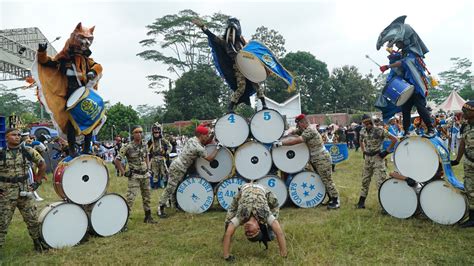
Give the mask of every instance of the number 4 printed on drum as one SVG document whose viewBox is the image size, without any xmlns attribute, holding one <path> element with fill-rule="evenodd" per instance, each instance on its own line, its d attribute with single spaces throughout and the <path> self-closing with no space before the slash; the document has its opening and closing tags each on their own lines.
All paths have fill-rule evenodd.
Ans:
<svg viewBox="0 0 474 266">
<path fill-rule="evenodd" d="M 264 112 L 263 117 L 265 121 L 267 121 L 271 119 L 271 117 L 270 112 Z"/>
<path fill-rule="evenodd" d="M 236 123 L 235 122 L 235 118 L 234 114 L 230 114 L 227 120 L 232 124 Z"/>
</svg>

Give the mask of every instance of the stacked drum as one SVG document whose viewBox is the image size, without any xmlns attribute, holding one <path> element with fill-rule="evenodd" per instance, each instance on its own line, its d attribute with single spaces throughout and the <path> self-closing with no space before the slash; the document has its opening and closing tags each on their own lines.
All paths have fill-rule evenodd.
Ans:
<svg viewBox="0 0 474 266">
<path fill-rule="evenodd" d="M 109 236 L 120 232 L 125 225 L 127 221 L 129 213 L 126 202 L 120 195 L 112 193 L 106 194 L 109 176 L 107 169 L 102 159 L 91 155 L 82 155 L 74 158 L 68 157 L 59 163 L 54 173 L 54 188 L 57 194 L 61 197 L 62 201 L 55 202 L 49 205 L 40 212 L 39 219 L 41 226 L 41 236 L 45 243 L 52 248 L 60 248 L 77 245 L 85 236 L 89 228 L 96 234 L 100 236 Z"/>
<path fill-rule="evenodd" d="M 379 200 L 384 210 L 391 215 L 398 218 L 408 218 L 414 215 L 420 209 L 428 218 L 437 223 L 448 225 L 454 224 L 458 222 L 463 218 L 467 211 L 467 204 L 465 196 L 462 193 L 463 186 L 455 177 L 450 165 L 449 151 L 438 137 L 430 138 L 418 136 L 411 136 L 401 140 L 395 148 L 394 155 L 394 162 L 398 172 L 404 176 L 414 179 L 418 184 L 414 187 L 409 187 L 406 181 L 391 178 L 386 180 L 381 186 L 379 190 Z"/>
<path fill-rule="evenodd" d="M 177 202 L 184 211 L 192 213 L 201 213 L 211 208 L 215 195 L 220 206 L 226 210 L 230 207 L 234 196 L 238 193 L 238 189 L 242 184 L 253 181 L 264 186 L 274 193 L 278 200 L 280 208 L 287 202 L 288 196 L 297 206 L 305 208 L 317 206 L 325 198 L 325 189 L 320 177 L 312 172 L 303 171 L 309 160 L 309 150 L 305 143 L 295 145 L 272 148 L 272 143 L 280 139 L 283 135 L 285 128 L 285 120 L 278 111 L 270 109 L 265 109 L 254 114 L 249 123 L 242 117 L 234 113 L 227 114 L 217 120 L 215 127 L 216 138 L 224 147 L 219 150 L 216 157 L 211 163 L 200 157 L 196 163 L 196 170 L 198 177 L 187 178 L 177 187 Z M 278 169 L 282 172 L 290 174 L 286 180 L 272 173 Z M 208 153 L 212 152 L 216 147 L 216 144 L 205 146 Z"/>
</svg>

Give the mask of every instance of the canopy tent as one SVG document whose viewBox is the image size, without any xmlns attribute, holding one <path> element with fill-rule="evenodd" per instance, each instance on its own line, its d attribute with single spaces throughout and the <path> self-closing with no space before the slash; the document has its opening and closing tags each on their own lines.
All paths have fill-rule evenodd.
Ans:
<svg viewBox="0 0 474 266">
<path fill-rule="evenodd" d="M 462 107 L 466 101 L 454 90 L 450 93 L 450 94 L 445 101 L 436 107 L 436 111 L 440 110 L 447 111 L 455 112 L 457 111 L 461 111 Z"/>
</svg>

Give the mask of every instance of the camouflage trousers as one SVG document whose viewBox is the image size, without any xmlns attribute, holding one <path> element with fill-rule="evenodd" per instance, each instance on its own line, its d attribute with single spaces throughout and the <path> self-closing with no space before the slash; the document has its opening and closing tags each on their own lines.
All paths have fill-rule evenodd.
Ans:
<svg viewBox="0 0 474 266">
<path fill-rule="evenodd" d="M 387 173 L 385 164 L 383 159 L 380 156 L 376 155 L 374 156 L 365 156 L 364 167 L 362 175 L 362 185 L 360 195 L 362 197 L 367 197 L 371 181 L 373 175 L 377 180 L 377 190 L 387 177 Z"/>
<path fill-rule="evenodd" d="M 312 155 L 310 161 L 312 166 L 315 171 L 321 178 L 324 185 L 325 185 L 326 191 L 331 198 L 340 197 L 337 190 L 335 184 L 332 179 L 332 160 L 329 152 L 324 152 L 317 155 Z"/>
<path fill-rule="evenodd" d="M 158 177 L 164 178 L 166 177 L 167 171 L 167 167 L 165 163 L 165 159 L 162 157 L 153 157 L 151 161 L 151 171 L 152 169 L 154 179 L 158 180 L 160 178 Z"/>
<path fill-rule="evenodd" d="M 465 190 L 468 200 L 468 202 L 470 210 L 474 210 L 474 163 L 470 163 L 465 160 L 464 163 L 464 184 Z"/>
<path fill-rule="evenodd" d="M 167 185 L 161 197 L 160 201 L 160 205 L 166 205 L 170 200 L 172 206 L 176 206 L 176 195 L 175 195 L 178 184 L 182 181 L 186 174 L 186 172 L 179 169 L 172 164 L 169 170 L 169 177 Z"/>
<path fill-rule="evenodd" d="M 126 195 L 126 200 L 130 211 L 131 211 L 134 203 L 135 199 L 139 192 L 141 192 L 142 199 L 143 203 L 143 207 L 144 211 L 148 211 L 152 209 L 150 209 L 151 196 L 149 183 L 149 179 L 142 175 L 133 174 L 131 178 L 128 179 L 128 187 Z"/>
<path fill-rule="evenodd" d="M 36 206 L 33 199 L 28 197 L 19 197 L 20 187 L 18 184 L 12 184 L 0 183 L 0 189 L 4 190 L 0 195 L 0 248 L 4 246 L 5 241 L 8 228 L 11 222 L 15 209 L 18 208 L 28 228 L 29 234 L 32 239 L 39 239 L 40 235 L 40 228 L 38 220 L 38 214 Z"/>
<path fill-rule="evenodd" d="M 231 97 L 231 101 L 235 103 L 237 103 L 243 94 L 244 94 L 246 86 L 246 80 L 245 76 L 241 73 L 237 66 L 237 64 L 234 64 L 233 67 L 235 74 L 237 86 L 237 89 L 232 93 Z M 256 91 L 258 99 L 264 97 L 264 91 L 263 87 L 262 87 L 257 84 L 253 83 L 254 88 Z"/>
</svg>

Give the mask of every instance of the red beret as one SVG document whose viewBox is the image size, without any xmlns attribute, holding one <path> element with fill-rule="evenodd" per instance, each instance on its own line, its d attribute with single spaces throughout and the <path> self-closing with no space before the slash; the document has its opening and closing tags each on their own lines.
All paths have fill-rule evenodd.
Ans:
<svg viewBox="0 0 474 266">
<path fill-rule="evenodd" d="M 195 132 L 201 135 L 207 135 L 209 133 L 209 129 L 210 128 L 200 125 L 197 127 L 196 128 Z"/>
<path fill-rule="evenodd" d="M 299 115 L 295 118 L 295 122 L 297 123 L 303 119 L 305 118 L 305 114 L 301 114 Z"/>
</svg>

